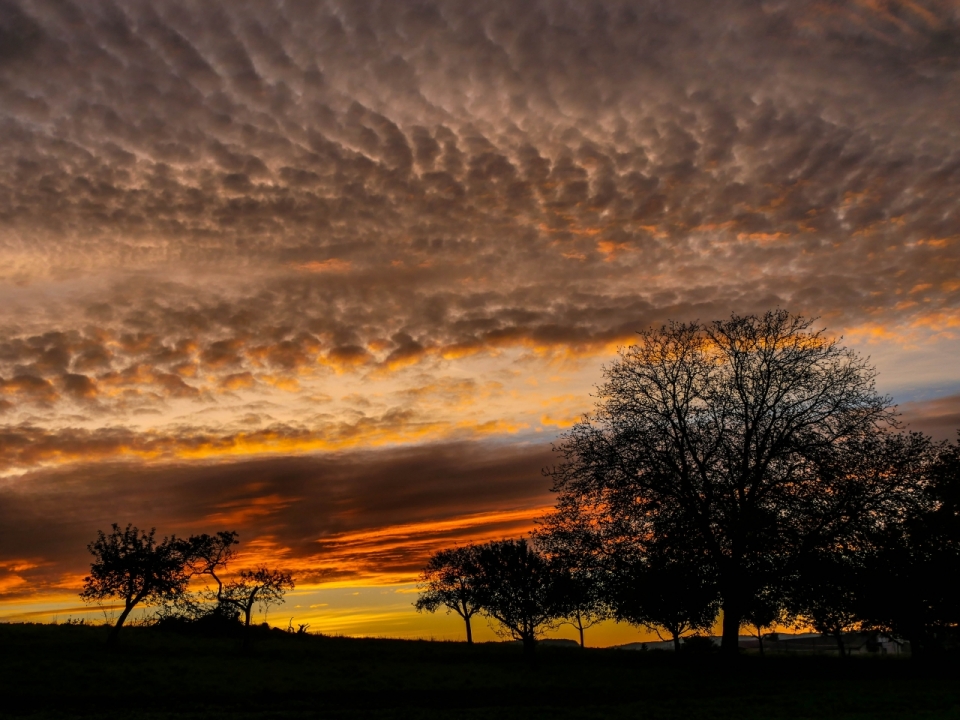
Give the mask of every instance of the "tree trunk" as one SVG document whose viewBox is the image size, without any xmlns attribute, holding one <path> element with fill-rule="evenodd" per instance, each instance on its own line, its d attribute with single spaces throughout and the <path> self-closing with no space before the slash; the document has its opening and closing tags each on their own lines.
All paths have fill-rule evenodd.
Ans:
<svg viewBox="0 0 960 720">
<path fill-rule="evenodd" d="M 581 624 L 578 629 L 579 631 L 580 645 L 581 649 L 585 647 L 584 640 L 584 630 Z"/>
<path fill-rule="evenodd" d="M 681 649 L 681 639 L 679 634 L 672 634 L 672 638 L 675 652 L 679 653 Z"/>
<path fill-rule="evenodd" d="M 906 635 L 906 640 L 910 648 L 911 658 L 915 660 L 925 658 L 926 655 L 925 651 L 926 649 L 925 644 L 921 639 L 920 633 L 910 634 Z"/>
<path fill-rule="evenodd" d="M 107 645 L 112 646 L 117 643 L 120 629 L 135 606 L 135 604 L 130 604 L 125 606 L 124 610 L 119 617 L 116 623 L 111 630 L 107 640 Z"/>
<path fill-rule="evenodd" d="M 245 651 L 249 647 L 250 641 L 250 634 L 251 632 L 250 627 L 253 604 L 251 603 L 244 608 L 245 612 L 245 625 L 243 635 L 243 640 L 242 647 Z"/>
<path fill-rule="evenodd" d="M 839 655 L 842 658 L 847 656 L 845 649 L 845 646 L 842 635 L 842 631 L 839 631 L 834 635 L 837 642 Z"/>
<path fill-rule="evenodd" d="M 740 548 L 740 544 L 735 537 L 731 555 L 725 562 L 720 562 L 720 585 L 722 605 L 722 631 L 720 652 L 725 655 L 730 656 L 739 654 L 739 635 L 744 613 L 744 604 L 742 600 L 744 591 L 742 579 L 743 573 Z"/>
<path fill-rule="evenodd" d="M 466 626 L 466 640 L 467 644 L 473 644 L 471 621 L 470 615 L 464 615 L 464 618 Z"/>
<path fill-rule="evenodd" d="M 522 639 L 524 656 L 530 661 L 534 660 L 534 655 L 536 643 L 536 638 L 532 635 L 525 635 Z"/>
<path fill-rule="evenodd" d="M 925 628 L 922 624 L 918 624 L 918 626 L 907 633 L 905 638 L 910 645 L 911 653 L 912 658 L 925 661 L 931 658 L 935 658 L 939 654 L 943 647 L 937 636 Z"/>
<path fill-rule="evenodd" d="M 758 634 L 757 632 L 758 641 L 759 653 L 762 657 L 764 654 L 763 641 L 762 636 L 762 632 L 760 628 L 758 628 Z"/>
<path fill-rule="evenodd" d="M 741 614 L 739 608 L 739 604 L 734 601 L 725 599 L 723 607 L 722 633 L 721 644 L 721 652 L 726 655 L 735 655 L 739 653 L 739 633 L 741 622 Z"/>
</svg>

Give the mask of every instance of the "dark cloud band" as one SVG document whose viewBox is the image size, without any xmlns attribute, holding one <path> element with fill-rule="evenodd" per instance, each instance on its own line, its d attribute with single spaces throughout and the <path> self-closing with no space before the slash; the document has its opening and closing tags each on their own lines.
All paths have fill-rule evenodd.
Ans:
<svg viewBox="0 0 960 720">
<path fill-rule="evenodd" d="M 540 472 L 551 460 L 549 449 L 509 446 L 493 443 L 430 444 L 419 448 L 229 463 L 174 463 L 146 465 L 140 462 L 88 464 L 24 476 L 0 485 L 0 585 L 17 589 L 16 595 L 51 592 L 76 582 L 88 566 L 85 545 L 112 522 L 132 522 L 143 528 L 156 527 L 161 534 L 186 534 L 223 529 L 239 530 L 247 556 L 296 568 L 303 582 L 388 575 L 414 579 L 425 558 L 439 546 L 490 535 L 499 537 L 531 529 L 536 510 L 549 504 L 549 482 Z M 14 588 L 5 574 L 23 579 L 22 587 Z"/>
</svg>

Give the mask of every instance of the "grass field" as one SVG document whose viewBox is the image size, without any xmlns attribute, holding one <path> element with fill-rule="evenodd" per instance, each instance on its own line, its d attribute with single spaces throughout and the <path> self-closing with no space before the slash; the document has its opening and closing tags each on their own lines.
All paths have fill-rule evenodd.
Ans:
<svg viewBox="0 0 960 720">
<path fill-rule="evenodd" d="M 953 661 L 921 664 L 903 658 L 742 657 L 732 662 L 715 655 L 539 647 L 534 665 L 525 661 L 519 647 L 492 643 L 468 648 L 465 644 L 287 635 L 278 631 L 261 633 L 247 653 L 236 638 L 197 638 L 151 628 L 125 628 L 118 649 L 104 648 L 105 627 L 0 624 L 0 716 L 40 718 L 157 718 L 173 716 L 195 718 L 514 718 L 960 718 L 960 666 Z"/>
</svg>

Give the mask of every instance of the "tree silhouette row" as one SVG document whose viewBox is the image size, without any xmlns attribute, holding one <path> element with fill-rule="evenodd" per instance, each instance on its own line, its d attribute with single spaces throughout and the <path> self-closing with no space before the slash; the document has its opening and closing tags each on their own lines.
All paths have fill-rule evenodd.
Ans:
<svg viewBox="0 0 960 720">
<path fill-rule="evenodd" d="M 541 520 L 532 541 L 504 541 L 443 551 L 434 556 L 422 574 L 418 609 L 432 611 L 444 606 L 457 612 L 467 621 L 478 612 L 495 620 L 502 631 L 532 647 L 536 636 L 559 622 L 570 622 L 580 630 L 606 617 L 666 632 L 678 647 L 682 634 L 710 628 L 722 616 L 721 651 L 737 653 L 741 628 L 753 625 L 762 643 L 762 629 L 792 623 L 834 636 L 843 655 L 843 633 L 855 628 L 879 630 L 908 640 L 915 656 L 956 645 L 960 603 L 952 580 L 960 574 L 960 449 L 902 428 L 889 398 L 876 393 L 874 368 L 805 318 L 779 310 L 707 323 L 673 323 L 643 332 L 605 371 L 594 411 L 562 436 L 555 448 L 560 462 L 546 470 L 557 496 L 556 510 Z"/>
</svg>

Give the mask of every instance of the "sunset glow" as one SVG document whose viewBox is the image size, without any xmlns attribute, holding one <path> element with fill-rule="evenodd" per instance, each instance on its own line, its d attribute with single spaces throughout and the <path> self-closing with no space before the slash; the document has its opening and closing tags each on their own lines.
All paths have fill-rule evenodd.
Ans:
<svg viewBox="0 0 960 720">
<path fill-rule="evenodd" d="M 460 638 L 459 617 L 415 613 L 415 580 L 428 555 L 446 546 L 527 535 L 555 501 L 543 469 L 555 463 L 550 443 L 592 408 L 602 369 L 641 329 L 673 320 L 709 320 L 780 307 L 809 316 L 877 365 L 879 390 L 892 396 L 911 427 L 950 439 L 960 427 L 960 93 L 956 92 L 960 10 L 945 0 L 866 2 L 367 2 L 0 1 L 0 621 L 102 617 L 111 609 L 83 606 L 77 595 L 90 561 L 85 545 L 113 522 L 155 528 L 161 535 L 237 530 L 241 565 L 269 564 L 294 572 L 298 588 L 267 619 L 285 628 L 290 619 L 329 634 Z M 607 622 L 588 641 L 606 646 L 651 635 Z"/>
</svg>

